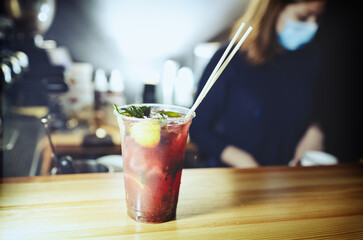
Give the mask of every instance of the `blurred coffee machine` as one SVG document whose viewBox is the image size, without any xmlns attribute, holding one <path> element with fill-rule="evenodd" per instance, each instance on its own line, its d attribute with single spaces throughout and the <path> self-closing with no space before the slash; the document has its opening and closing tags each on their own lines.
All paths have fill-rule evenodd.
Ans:
<svg viewBox="0 0 363 240">
<path fill-rule="evenodd" d="M 61 119 L 60 107 L 51 95 L 63 93 L 69 90 L 64 78 L 65 66 L 56 65 L 51 62 L 50 50 L 56 45 L 55 41 L 44 41 L 42 35 L 51 26 L 55 12 L 56 0 L 2 0 L 0 4 L 0 57 L 1 63 L 0 74 L 2 90 L 1 95 L 1 145 L 2 161 L 0 175 L 9 176 L 20 176 L 35 175 L 37 168 L 35 163 L 39 157 L 37 145 L 43 133 L 39 120 L 41 114 L 60 114 L 56 119 Z M 39 109 L 47 109 L 40 112 Z"/>
<path fill-rule="evenodd" d="M 3 80 L 2 84 L 5 88 L 4 95 L 11 106 L 44 106 L 53 107 L 48 95 L 55 92 L 64 92 L 68 90 L 67 85 L 64 80 L 64 66 L 57 66 L 52 64 L 49 50 L 56 45 L 55 41 L 44 41 L 42 35 L 51 25 L 55 12 L 55 0 L 4 0 L 1 14 L 0 39 L 2 47 L 1 50 L 1 65 L 7 65 L 11 70 L 11 80 Z M 21 61 L 19 54 L 28 59 L 28 64 L 16 69 L 16 60 Z M 12 57 L 13 61 L 9 61 Z"/>
</svg>

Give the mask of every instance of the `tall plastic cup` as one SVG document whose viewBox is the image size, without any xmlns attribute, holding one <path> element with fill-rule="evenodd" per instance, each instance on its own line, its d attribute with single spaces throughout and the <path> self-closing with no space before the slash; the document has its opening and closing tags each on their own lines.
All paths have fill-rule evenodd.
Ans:
<svg viewBox="0 0 363 240">
<path fill-rule="evenodd" d="M 118 123 L 120 128 L 123 163 L 124 168 L 123 172 L 126 194 L 127 212 L 130 217 L 141 222 L 157 223 L 169 221 L 175 218 L 184 159 L 188 133 L 194 114 L 190 118 L 185 117 L 189 109 L 181 107 L 175 106 L 156 104 L 141 104 L 136 106 L 149 106 L 151 109 L 178 112 L 181 116 L 180 117 L 163 119 L 147 119 L 130 117 L 120 114 L 115 110 L 114 114 L 117 116 Z M 120 106 L 119 109 L 124 108 L 129 106 Z"/>
</svg>

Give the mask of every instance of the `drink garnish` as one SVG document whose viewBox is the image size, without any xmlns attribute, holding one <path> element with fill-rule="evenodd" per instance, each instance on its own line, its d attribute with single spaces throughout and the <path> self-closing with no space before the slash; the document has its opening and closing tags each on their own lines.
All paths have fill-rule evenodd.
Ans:
<svg viewBox="0 0 363 240">
<path fill-rule="evenodd" d="M 161 135 L 160 133 L 161 127 L 159 122 L 151 121 L 141 121 L 133 124 L 130 129 L 130 133 L 133 139 L 140 145 L 144 147 L 155 147 L 159 144 Z"/>
<path fill-rule="evenodd" d="M 126 108 L 121 108 L 120 112 L 118 108 L 114 103 L 114 107 L 119 114 L 124 115 L 129 117 L 144 118 L 148 118 L 152 117 L 151 114 L 151 108 L 146 106 L 142 106 L 140 107 L 132 105 Z M 157 114 L 152 116 L 155 117 L 161 120 L 165 120 L 169 117 L 170 118 L 177 118 L 182 116 L 178 113 L 171 111 L 166 111 L 162 110 L 155 113 Z"/>
<path fill-rule="evenodd" d="M 144 118 L 150 117 L 151 108 L 146 106 L 138 107 L 133 105 L 126 108 L 122 108 L 120 109 L 124 112 L 120 112 L 116 104 L 113 104 L 114 107 L 119 114 L 124 115 L 129 117 Z"/>
<path fill-rule="evenodd" d="M 177 118 L 182 116 L 178 113 L 171 111 L 163 111 L 163 114 L 167 115 L 168 117 Z"/>
<path fill-rule="evenodd" d="M 117 113 L 122 114 L 119 110 L 116 104 L 113 104 L 114 107 L 117 112 Z"/>
<path fill-rule="evenodd" d="M 159 115 L 161 120 L 166 120 L 167 119 L 164 113 L 162 112 L 158 112 Z"/>
</svg>

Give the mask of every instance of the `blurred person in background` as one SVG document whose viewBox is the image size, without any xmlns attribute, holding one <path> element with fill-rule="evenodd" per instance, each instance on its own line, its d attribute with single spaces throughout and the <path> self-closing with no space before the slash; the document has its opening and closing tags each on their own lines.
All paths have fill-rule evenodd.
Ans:
<svg viewBox="0 0 363 240">
<path fill-rule="evenodd" d="M 242 21 L 254 28 L 249 36 L 217 81 L 198 108 L 197 113 L 190 130 L 191 139 L 206 157 L 210 167 L 230 166 L 237 167 L 252 167 L 272 165 L 297 165 L 303 153 L 308 150 L 324 150 L 324 134 L 314 114 L 314 91 L 319 81 L 322 64 L 322 55 L 314 39 L 319 28 L 319 19 L 325 8 L 325 0 L 254 0 L 249 3 L 248 9 L 236 24 L 237 28 Z M 217 51 L 207 66 L 200 80 L 198 94 L 202 89 L 227 46 L 226 45 Z"/>
</svg>

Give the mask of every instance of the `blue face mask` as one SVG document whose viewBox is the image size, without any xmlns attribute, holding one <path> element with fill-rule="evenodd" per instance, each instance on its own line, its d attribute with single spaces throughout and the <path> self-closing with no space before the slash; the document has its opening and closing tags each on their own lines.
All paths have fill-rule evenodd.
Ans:
<svg viewBox="0 0 363 240">
<path fill-rule="evenodd" d="M 296 50 L 300 48 L 304 45 L 310 42 L 314 37 L 317 31 L 318 27 L 319 26 L 315 23 L 307 22 L 302 22 L 290 20 L 287 20 L 284 29 L 279 33 L 278 34 L 278 40 L 281 46 L 288 50 L 292 51 Z"/>
</svg>

